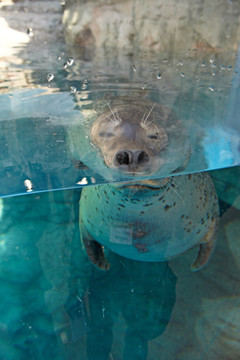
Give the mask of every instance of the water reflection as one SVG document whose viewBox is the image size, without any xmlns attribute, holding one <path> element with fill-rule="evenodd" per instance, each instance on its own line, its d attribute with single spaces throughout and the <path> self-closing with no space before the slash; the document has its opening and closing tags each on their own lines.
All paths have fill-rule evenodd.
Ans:
<svg viewBox="0 0 240 360">
<path fill-rule="evenodd" d="M 101 360 L 110 358 L 111 351 L 114 351 L 113 344 L 113 336 L 119 336 L 123 341 L 123 347 L 117 340 L 117 350 L 121 359 L 143 360 L 148 358 L 148 342 L 160 336 L 164 331 L 170 319 L 176 297 L 175 293 L 176 281 L 176 277 L 173 273 L 167 262 L 159 263 L 142 263 L 126 259 L 112 254 L 111 259 L 112 267 L 106 274 L 94 268 L 92 270 L 87 290 L 87 302 L 89 321 L 88 319 L 89 329 L 87 336 L 87 360 Z"/>
<path fill-rule="evenodd" d="M 239 70 L 239 64 L 234 53 L 213 56 L 203 52 L 191 52 L 171 55 L 165 54 L 155 55 L 150 58 L 142 55 L 131 57 L 121 54 L 106 54 L 98 49 L 87 61 L 76 48 L 72 48 L 67 54 L 63 44 L 53 47 L 42 45 L 41 52 L 35 43 L 30 43 L 27 53 L 18 49 L 21 62 L 10 69 L 14 75 L 5 77 L 13 79 L 13 83 L 5 83 L 3 78 L 0 100 L 1 106 L 1 134 L 0 145 L 1 151 L 2 175 L 1 196 L 25 192 L 24 180 L 29 179 L 34 185 L 33 191 L 73 187 L 85 177 L 94 177 L 97 183 L 121 180 L 121 176 L 113 176 L 106 166 L 102 166 L 89 140 L 91 122 L 103 113 L 103 108 L 107 100 L 119 102 L 119 98 L 136 98 L 141 102 L 151 101 L 159 106 L 166 106 L 175 111 L 176 116 L 186 127 L 189 133 L 192 152 L 191 156 L 192 162 L 186 171 L 194 171 L 217 168 L 237 164 L 239 160 L 238 144 L 239 140 L 236 112 L 229 112 L 229 101 L 233 109 L 237 108 L 237 101 Z M 83 162 L 90 170 L 88 174 L 81 171 L 77 174 L 72 164 L 74 160 Z M 53 165 L 55 182 L 42 182 L 43 177 L 47 176 Z M 20 81 L 14 80 L 16 75 L 25 73 L 24 78 Z M 43 176 L 37 176 L 36 163 L 42 170 Z M 226 118 L 230 118 L 227 126 L 223 126 Z M 23 127 L 30 131 L 21 131 Z M 51 153 L 56 160 L 51 160 Z M 69 64 L 64 69 L 64 63 Z M 37 153 L 36 148 L 42 149 Z M 232 67 L 228 69 L 230 62 Z M 214 69 L 215 75 L 211 75 Z M 58 137 L 60 131 L 62 137 Z M 210 86 L 214 91 L 209 90 Z"/>
</svg>

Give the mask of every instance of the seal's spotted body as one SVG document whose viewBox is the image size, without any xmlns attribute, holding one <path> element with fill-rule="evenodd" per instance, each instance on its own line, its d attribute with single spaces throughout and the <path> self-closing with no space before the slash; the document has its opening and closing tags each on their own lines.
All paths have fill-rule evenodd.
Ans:
<svg viewBox="0 0 240 360">
<path fill-rule="evenodd" d="M 171 110 L 163 106 L 147 102 L 134 101 L 113 107 L 108 109 L 94 121 L 91 130 L 91 140 L 94 146 L 99 149 L 105 163 L 108 168 L 133 178 L 135 182 L 101 185 L 88 187 L 83 189 L 80 204 L 80 229 L 85 247 L 90 260 L 97 266 L 105 270 L 110 266 L 105 257 L 102 245 L 123 256 L 141 261 L 163 261 L 174 257 L 197 245 L 201 246 L 198 257 L 191 269 L 196 270 L 200 268 L 207 262 L 214 247 L 218 218 L 218 203 L 214 188 L 210 178 L 206 173 L 168 177 L 156 180 L 147 180 L 147 176 L 154 173 L 173 174 L 183 169 L 187 164 L 190 152 L 188 136 L 182 124 Z M 138 174 L 146 180 L 137 181 Z"/>
<path fill-rule="evenodd" d="M 81 231 L 91 259 L 97 266 L 104 268 L 108 266 L 100 247 L 92 240 L 95 239 L 100 243 L 118 254 L 132 259 L 146 261 L 163 261 L 174 257 L 197 245 L 201 245 L 199 257 L 192 269 L 198 269 L 206 263 L 214 246 L 214 242 L 218 219 L 218 203 L 214 188 L 208 174 L 199 174 L 177 176 L 167 179 L 153 180 L 149 183 L 145 181 L 137 183 L 102 185 L 87 188 L 83 190 L 80 209 L 81 219 Z M 96 245 L 98 250 L 96 258 L 91 252 Z"/>
</svg>

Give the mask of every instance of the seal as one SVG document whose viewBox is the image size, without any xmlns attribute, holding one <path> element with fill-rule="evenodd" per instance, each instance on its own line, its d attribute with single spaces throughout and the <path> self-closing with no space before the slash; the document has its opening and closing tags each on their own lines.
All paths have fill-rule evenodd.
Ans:
<svg viewBox="0 0 240 360">
<path fill-rule="evenodd" d="M 169 108 L 165 106 L 141 99 L 139 100 L 133 99 L 117 98 L 108 103 L 102 109 L 103 113 L 95 119 L 91 128 L 90 135 L 92 144 L 99 149 L 103 158 L 105 165 L 113 171 L 130 176 L 145 176 L 146 178 L 160 170 L 159 176 L 168 173 L 185 168 L 190 156 L 190 144 L 187 132 L 181 121 L 178 120 L 174 112 Z"/>
<path fill-rule="evenodd" d="M 118 105 L 110 108 L 96 119 L 91 128 L 91 141 L 100 151 L 106 165 L 113 170 L 133 176 L 134 180 L 130 182 L 90 186 L 83 189 L 80 202 L 80 217 L 79 221 L 82 240 L 89 258 L 92 263 L 103 270 L 109 269 L 110 265 L 106 258 L 104 251 L 105 247 L 120 255 L 132 259 L 143 261 L 165 261 L 173 258 L 187 251 L 195 246 L 199 246 L 198 256 L 191 269 L 198 270 L 207 263 L 215 246 L 219 215 L 218 202 L 215 190 L 210 177 L 207 173 L 198 173 L 186 175 L 170 176 L 158 179 L 147 179 L 148 175 L 158 173 L 160 167 L 164 167 L 166 159 L 175 154 L 171 165 L 172 175 L 181 170 L 187 165 L 189 158 L 189 145 L 186 146 L 187 140 L 187 134 L 182 124 L 177 118 L 173 111 L 161 105 L 148 102 L 141 104 L 135 102 Z M 138 180 L 139 176 L 145 179 Z"/>
</svg>

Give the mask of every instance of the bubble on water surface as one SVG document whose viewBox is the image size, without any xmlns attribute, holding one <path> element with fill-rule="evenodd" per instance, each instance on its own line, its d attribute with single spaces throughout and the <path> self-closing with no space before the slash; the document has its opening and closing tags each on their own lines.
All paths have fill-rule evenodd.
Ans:
<svg viewBox="0 0 240 360">
<path fill-rule="evenodd" d="M 70 66 L 72 66 L 74 62 L 74 58 L 70 57 L 69 57 L 67 61 L 67 65 Z"/>
<path fill-rule="evenodd" d="M 132 65 L 132 68 L 135 73 L 136 71 L 136 66 L 134 65 Z"/>
<path fill-rule="evenodd" d="M 87 185 L 88 183 L 88 181 L 86 177 L 82 178 L 83 179 L 79 181 L 75 184 L 80 185 Z"/>
<path fill-rule="evenodd" d="M 159 71 L 157 74 L 157 79 L 162 79 L 162 75 Z"/>
<path fill-rule="evenodd" d="M 209 90 L 213 92 L 214 90 L 214 86 L 210 85 L 209 88 Z"/>
<path fill-rule="evenodd" d="M 50 74 L 47 74 L 47 81 L 50 82 L 54 79 L 54 75 L 52 73 L 48 73 Z"/>
<path fill-rule="evenodd" d="M 70 92 L 74 94 L 75 92 L 76 94 L 76 89 L 77 91 L 76 87 L 72 86 L 70 88 Z"/>
<path fill-rule="evenodd" d="M 27 192 L 31 192 L 33 190 L 33 186 L 32 182 L 28 179 L 27 178 L 24 182 L 24 186 L 26 187 L 27 191 Z"/>
<path fill-rule="evenodd" d="M 184 72 L 181 72 L 180 75 L 181 77 L 185 77 L 185 76 Z"/>
</svg>

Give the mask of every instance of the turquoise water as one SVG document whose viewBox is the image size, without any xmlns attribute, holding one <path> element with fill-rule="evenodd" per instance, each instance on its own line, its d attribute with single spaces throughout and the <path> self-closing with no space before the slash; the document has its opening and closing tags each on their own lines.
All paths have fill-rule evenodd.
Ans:
<svg viewBox="0 0 240 360">
<path fill-rule="evenodd" d="M 28 53 L 22 52 L 23 64 L 10 67 L 12 83 L 2 82 L 0 100 L 1 107 L 0 158 L 1 169 L 0 186 L 0 294 L 0 360 L 48 359 L 65 360 L 149 359 L 180 360 L 225 359 L 238 360 L 240 356 L 239 333 L 240 309 L 240 255 L 239 236 L 240 232 L 239 157 L 239 68 L 237 54 L 212 55 L 192 53 L 165 55 L 155 58 L 146 54 L 133 58 L 89 53 L 79 54 L 76 50 L 54 49 L 49 46 L 43 51 Z M 124 180 L 120 175 L 113 175 L 105 165 L 96 161 L 97 153 L 89 144 L 89 131 L 94 107 L 103 97 L 110 98 L 132 94 L 172 107 L 189 131 L 192 150 L 190 161 L 185 173 L 209 170 L 219 196 L 221 217 L 216 248 L 208 265 L 197 273 L 191 273 L 190 267 L 197 250 L 196 248 L 168 262 L 148 263 L 133 261 L 109 252 L 108 257 L 111 267 L 108 272 L 102 272 L 91 265 L 80 242 L 79 223 L 79 202 L 82 186 Z M 81 141 L 78 149 L 69 134 L 77 131 Z M 170 173 L 157 173 L 153 177 L 167 177 Z M 74 167 L 75 160 L 84 162 L 81 167 Z M 24 72 L 26 81 L 18 78 Z"/>
<path fill-rule="evenodd" d="M 130 260 L 111 253 L 107 254 L 112 268 L 107 272 L 102 272 L 91 265 L 79 241 L 78 212 L 79 190 L 59 191 L 1 199 L 1 236 L 0 240 L 1 296 L 1 338 L 0 347 L 1 359 L 121 359 L 218 359 L 225 358 L 238 359 L 240 353 L 239 340 L 239 313 L 240 297 L 239 288 L 240 262 L 239 233 L 240 228 L 239 167 L 211 173 L 220 197 L 222 214 L 216 249 L 208 265 L 198 273 L 191 273 L 190 267 L 197 250 L 195 249 L 169 262 L 155 263 L 147 263 Z"/>
</svg>

